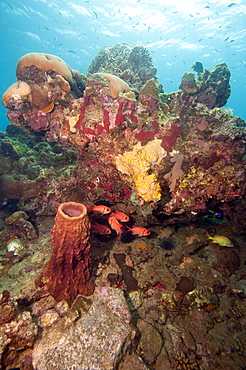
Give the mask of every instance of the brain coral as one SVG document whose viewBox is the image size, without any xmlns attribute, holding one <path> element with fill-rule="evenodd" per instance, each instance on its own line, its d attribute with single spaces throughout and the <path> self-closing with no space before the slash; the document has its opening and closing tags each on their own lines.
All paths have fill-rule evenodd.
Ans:
<svg viewBox="0 0 246 370">
<path fill-rule="evenodd" d="M 20 73 L 23 68 L 26 67 L 34 66 L 42 70 L 47 72 L 49 71 L 53 71 L 59 74 L 64 77 L 69 81 L 72 82 L 72 71 L 65 61 L 58 57 L 50 54 L 42 53 L 37 53 L 33 52 L 35 53 L 30 53 L 25 55 L 21 58 L 19 60 L 17 65 L 16 72 L 17 78 L 21 78 Z"/>
<path fill-rule="evenodd" d="M 53 71 L 57 74 L 56 81 L 64 91 L 71 91 L 75 98 L 83 97 L 83 92 L 85 88 L 85 83 L 86 77 L 77 71 L 70 68 L 66 62 L 60 58 L 56 56 L 51 54 L 41 53 L 33 53 L 29 53 L 20 58 L 17 65 L 16 71 L 16 75 L 18 79 L 28 82 L 30 78 L 35 81 L 34 74 L 38 75 L 37 71 L 35 71 L 35 68 L 39 70 L 43 71 L 51 75 Z M 36 83 L 40 83 L 44 76 L 38 76 Z M 32 70 L 31 75 L 27 72 L 31 69 Z M 69 82 L 70 88 L 66 83 L 67 80 Z"/>
<path fill-rule="evenodd" d="M 5 91 L 5 92 L 2 97 L 2 103 L 6 108 L 10 109 L 14 109 L 15 110 L 20 108 L 18 107 L 22 107 L 25 102 L 28 104 L 31 100 L 31 89 L 30 85 L 23 81 L 18 81 L 14 83 Z"/>
</svg>

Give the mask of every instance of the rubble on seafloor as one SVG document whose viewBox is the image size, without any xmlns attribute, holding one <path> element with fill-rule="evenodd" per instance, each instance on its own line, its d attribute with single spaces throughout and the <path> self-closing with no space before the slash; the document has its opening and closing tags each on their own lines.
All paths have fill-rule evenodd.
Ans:
<svg viewBox="0 0 246 370">
<path fill-rule="evenodd" d="M 245 245 L 246 216 L 245 205 L 245 141 L 246 125 L 242 118 L 231 115 L 231 111 L 224 107 L 230 94 L 230 71 L 225 63 L 218 64 L 211 72 L 207 69 L 195 73 L 187 71 L 182 78 L 178 91 L 166 95 L 157 78 L 150 53 L 144 47 L 120 44 L 103 48 L 93 60 L 85 76 L 72 69 L 58 57 L 40 53 L 32 53 L 22 57 L 17 66 L 17 80 L 3 96 L 3 103 L 8 109 L 10 124 L 0 138 L 0 285 L 2 292 L 0 299 L 0 367 L 7 370 L 16 369 L 30 370 L 69 369 L 167 370 L 186 369 L 245 369 L 246 256 Z M 127 221 L 121 224 L 123 234 L 117 235 L 113 229 L 107 234 L 92 232 L 90 238 L 92 278 L 95 289 L 93 295 L 79 296 L 71 301 L 55 300 L 56 292 L 49 292 L 49 283 L 38 289 L 35 281 L 49 260 L 52 252 L 51 231 L 59 204 L 66 202 L 80 202 L 90 208 L 94 204 L 105 205 L 115 212 L 120 211 L 127 215 Z M 110 228 L 107 215 L 89 213 L 91 223 Z M 147 228 L 151 234 L 147 237 L 140 238 L 129 231 L 136 225 Z M 220 235 L 228 238 L 232 243 L 225 246 L 212 242 L 208 235 Z M 76 271 L 78 260 L 71 257 L 71 268 Z M 69 229 L 60 230 L 63 242 Z M 57 255 L 61 262 L 70 256 Z M 76 286 L 75 279 L 69 286 Z"/>
</svg>

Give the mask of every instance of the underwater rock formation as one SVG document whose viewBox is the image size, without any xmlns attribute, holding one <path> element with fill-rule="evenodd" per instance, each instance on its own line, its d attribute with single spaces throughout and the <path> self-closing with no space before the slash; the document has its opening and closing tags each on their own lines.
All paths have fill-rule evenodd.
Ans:
<svg viewBox="0 0 246 370">
<path fill-rule="evenodd" d="M 78 72 L 70 68 L 63 60 L 56 56 L 50 54 L 40 53 L 30 53 L 23 56 L 18 62 L 16 70 L 16 74 L 18 81 L 11 85 L 2 96 L 2 102 L 5 107 L 13 111 L 10 120 L 19 118 L 20 113 L 24 114 L 25 119 L 30 127 L 35 131 L 47 129 L 49 125 L 50 119 L 49 113 L 54 109 L 55 105 L 60 104 L 67 106 L 72 99 L 82 97 L 85 86 L 84 77 Z"/>
<path fill-rule="evenodd" d="M 89 239 L 90 229 L 90 224 L 86 207 L 82 204 L 71 202 L 60 204 L 55 220 L 55 224 L 52 230 L 52 244 L 53 250 L 49 261 L 41 275 L 37 280 L 37 285 L 46 285 L 49 292 L 57 301 L 65 300 L 71 305 L 79 293 L 86 296 L 91 295 L 94 290 L 94 286 L 91 280 L 91 259 Z"/>
<path fill-rule="evenodd" d="M 37 132 L 48 147 L 57 143 L 64 153 L 72 149 L 77 156 L 78 161 L 71 162 L 74 166 L 64 167 L 64 172 L 69 171 L 66 182 L 64 176 L 44 173 L 26 182 L 36 189 L 32 194 L 32 201 L 25 195 L 25 207 L 32 207 L 40 212 L 41 196 L 45 199 L 46 208 L 55 213 L 58 201 L 77 200 L 86 204 L 92 204 L 99 199 L 123 203 L 127 206 L 134 205 L 138 213 L 145 215 L 152 214 L 161 215 L 171 222 L 175 219 L 194 219 L 196 215 L 207 210 L 211 205 L 242 198 L 245 194 L 245 167 L 244 160 L 246 128 L 242 118 L 233 116 L 224 106 L 230 94 L 230 71 L 225 63 L 218 64 L 211 72 L 207 69 L 199 71 L 197 80 L 194 72 L 185 72 L 178 91 L 168 94 L 163 93 L 157 78 L 150 53 L 143 47 L 119 44 L 102 49 L 89 66 L 84 96 L 77 99 L 68 91 L 61 92 L 60 83 L 57 78 L 66 80 L 72 90 L 69 72 L 74 80 L 77 75 L 65 64 L 65 72 L 58 71 L 49 75 L 55 90 L 52 90 L 54 106 L 50 112 L 46 113 L 41 109 L 29 109 L 28 87 L 23 97 L 23 105 L 20 109 L 18 98 L 16 107 L 9 105 L 8 117 L 14 125 L 21 126 L 30 133 Z M 22 180 L 12 176 L 16 162 L 10 160 L 2 169 L 0 180 L 0 189 L 5 189 L 5 183 L 10 184 L 3 200 L 17 197 L 23 202 L 24 194 Z M 28 65 L 24 67 L 17 67 L 19 79 L 30 85 L 35 77 L 35 84 L 44 91 L 47 86 L 47 69 Z M 166 153 L 157 163 L 151 164 L 148 160 L 143 162 L 143 150 L 152 142 L 159 143 L 160 148 Z M 132 163 L 146 164 L 137 175 L 135 170 L 125 171 L 119 168 L 119 158 L 126 159 L 131 153 Z M 40 178 L 45 179 L 49 190 L 47 195 L 40 186 Z M 141 181 L 135 180 L 141 171 L 143 175 Z M 6 150 L 6 144 L 2 145 L 2 151 Z M 136 146 L 142 151 L 135 151 Z"/>
<path fill-rule="evenodd" d="M 203 72 L 198 71 L 198 80 L 196 80 L 194 72 L 185 72 L 182 78 L 181 83 L 179 87 L 182 91 L 184 95 L 191 95 L 197 93 L 196 97 L 196 101 L 205 104 L 208 108 L 212 109 L 216 107 L 221 107 L 225 105 L 227 101 L 230 96 L 231 91 L 230 82 L 229 84 L 231 74 L 226 63 L 221 63 L 216 66 L 211 72 L 207 69 Z"/>
<path fill-rule="evenodd" d="M 0 335 L 1 349 L 0 353 L 1 359 L 1 369 L 18 369 L 33 370 L 32 363 L 32 348 L 36 339 L 38 335 L 38 327 L 33 321 L 30 311 L 22 311 L 18 316 L 14 318 L 9 322 L 0 325 Z M 1 311 L 1 317 L 2 315 L 2 309 Z"/>
<path fill-rule="evenodd" d="M 12 320 L 16 313 L 17 308 L 16 307 L 14 303 L 10 300 L 10 295 L 8 291 L 6 290 L 5 290 L 1 293 L 0 304 L 0 325 L 1 325 L 8 322 Z"/>
<path fill-rule="evenodd" d="M 108 287 L 96 287 L 94 295 L 88 298 L 79 295 L 73 306 L 73 315 L 61 318 L 50 328 L 44 330 L 42 338 L 35 344 L 33 354 L 33 363 L 34 369 L 41 370 L 62 369 L 115 369 L 124 354 L 131 343 L 131 338 L 134 334 L 134 332 L 129 324 L 131 317 L 123 292 L 119 289 Z"/>
</svg>

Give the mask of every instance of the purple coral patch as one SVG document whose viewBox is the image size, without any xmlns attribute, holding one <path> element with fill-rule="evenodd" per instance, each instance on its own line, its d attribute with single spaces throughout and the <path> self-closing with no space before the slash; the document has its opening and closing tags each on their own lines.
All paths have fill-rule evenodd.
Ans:
<svg viewBox="0 0 246 370">
<path fill-rule="evenodd" d="M 38 131 L 46 129 L 49 127 L 50 119 L 50 115 L 49 113 L 45 113 L 40 110 L 35 110 L 35 109 L 28 113 L 24 114 L 24 118 L 27 120 L 28 124 L 34 131 Z"/>
</svg>

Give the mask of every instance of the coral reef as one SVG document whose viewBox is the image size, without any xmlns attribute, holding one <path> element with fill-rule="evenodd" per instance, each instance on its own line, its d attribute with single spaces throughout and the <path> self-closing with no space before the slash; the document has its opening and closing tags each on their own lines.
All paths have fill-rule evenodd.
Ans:
<svg viewBox="0 0 246 370">
<path fill-rule="evenodd" d="M 58 205 L 63 202 L 67 192 L 72 196 L 74 200 L 83 200 L 76 194 L 76 179 L 71 177 L 77 162 L 77 156 L 76 152 L 67 147 L 63 147 L 57 143 L 49 143 L 40 137 L 27 134 L 19 127 L 9 125 L 5 134 L 0 142 L 0 200 L 6 207 L 19 204 L 12 210 L 17 211 L 20 209 L 24 211 L 51 214 L 55 214 Z M 70 183 L 70 190 L 64 185 Z"/>
<path fill-rule="evenodd" d="M 246 183 L 245 158 L 246 126 L 242 118 L 233 116 L 232 110 L 224 107 L 230 93 L 230 72 L 224 62 L 210 71 L 197 62 L 192 68 L 198 75 L 188 71 L 184 74 L 178 91 L 165 95 L 157 78 L 150 53 L 143 47 L 119 44 L 104 48 L 92 61 L 86 77 L 73 70 L 58 57 L 33 53 L 23 56 L 17 66 L 17 80 L 3 96 L 3 103 L 8 109 L 8 117 L 11 122 L 5 133 L 0 133 L 0 281 L 2 292 L 0 299 L 0 362 L 4 369 L 38 370 L 68 368 L 127 369 L 208 369 L 245 368 L 245 299 L 246 295 L 245 204 Z"/>
<path fill-rule="evenodd" d="M 226 103 L 230 95 L 231 91 L 230 83 L 229 82 L 231 74 L 226 63 L 223 63 L 216 65 L 214 69 L 210 72 L 206 68 L 201 79 L 201 89 L 197 97 L 197 102 L 200 102 L 204 104 L 209 108 L 212 109 L 216 107 L 223 107 Z"/>
<path fill-rule="evenodd" d="M 94 290 L 94 286 L 91 280 L 91 260 L 89 240 L 90 226 L 86 207 L 82 204 L 71 202 L 60 204 L 55 220 L 55 224 L 52 230 L 52 245 L 53 249 L 51 257 L 47 265 L 41 275 L 36 281 L 37 285 L 45 284 L 50 294 L 58 301 L 65 300 L 71 305 L 78 294 L 91 295 Z"/>
<path fill-rule="evenodd" d="M 18 81 L 16 87 L 18 91 L 22 82 L 31 86 L 31 92 L 25 84 L 23 95 L 17 93 L 16 106 L 5 103 L 12 100 L 4 97 L 4 103 L 9 108 L 8 117 L 14 125 L 21 126 L 30 133 L 38 132 L 40 140 L 47 143 L 47 149 L 55 143 L 62 148 L 63 154 L 69 150 L 74 150 L 78 159 L 67 177 L 69 183 L 65 184 L 61 169 L 58 177 L 49 171 L 41 172 L 32 178 L 16 178 L 13 174 L 16 165 L 12 158 L 21 157 L 7 137 L 1 141 L 2 152 L 12 151 L 2 166 L 0 181 L 4 201 L 12 198 L 17 199 L 28 208 L 35 202 L 37 211 L 41 202 L 53 213 L 58 202 L 76 200 L 91 204 L 100 199 L 106 199 L 111 202 L 122 202 L 129 206 L 133 204 L 139 214 L 160 214 L 172 223 L 177 216 L 181 220 L 194 219 L 197 214 L 206 212 L 210 206 L 244 197 L 245 189 L 244 143 L 246 131 L 244 121 L 239 117 L 234 117 L 223 108 L 230 94 L 230 71 L 225 63 L 218 64 L 212 71 L 204 69 L 198 71 L 198 80 L 193 72 L 185 72 L 178 91 L 165 95 L 157 79 L 150 54 L 144 47 L 122 44 L 103 48 L 93 60 L 87 72 L 87 79 L 70 68 L 65 62 L 54 56 L 31 53 L 21 59 L 17 66 Z M 158 144 L 166 153 L 156 164 L 147 159 L 143 159 L 145 148 L 152 142 Z M 137 162 L 139 157 L 140 169 L 122 170 L 119 165 L 120 158 L 129 161 Z M 73 95 L 72 86 L 81 87 L 84 80 L 86 86 L 84 95 Z M 45 193 L 40 185 L 45 180 L 49 190 Z M 40 95 L 42 101 L 46 101 L 43 109 L 39 103 L 35 103 Z M 50 112 L 45 111 L 51 102 L 55 104 Z M 39 94 L 48 92 L 47 101 Z M 64 167 L 63 174 L 69 169 Z M 33 146 L 29 151 L 33 152 Z"/>
</svg>

